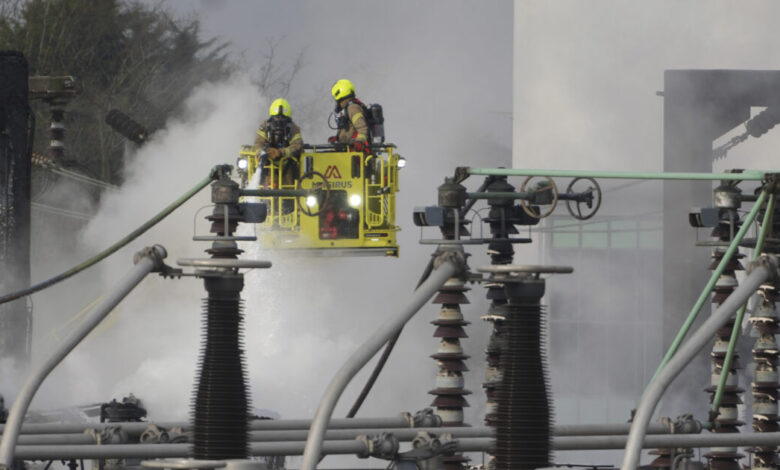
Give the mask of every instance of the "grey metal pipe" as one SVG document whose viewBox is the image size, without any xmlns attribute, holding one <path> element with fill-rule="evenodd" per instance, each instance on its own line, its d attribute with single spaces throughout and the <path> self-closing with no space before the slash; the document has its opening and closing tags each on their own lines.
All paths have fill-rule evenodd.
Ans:
<svg viewBox="0 0 780 470">
<path fill-rule="evenodd" d="M 79 434 L 73 433 L 71 434 L 56 434 L 20 435 L 17 440 L 17 445 L 84 445 L 95 444 L 97 443 L 94 436 L 89 434 Z"/>
<path fill-rule="evenodd" d="M 59 445 L 37 446 L 16 446 L 15 457 L 19 459 L 28 460 L 88 459 L 129 458 L 166 458 L 189 457 L 191 449 L 191 444 L 113 444 L 109 445 Z"/>
<path fill-rule="evenodd" d="M 564 425 L 556 425 L 553 429 L 553 436 L 581 436 L 604 435 L 627 435 L 630 431 L 631 423 L 611 423 L 607 424 Z M 661 423 L 650 423 L 647 428 L 647 434 L 672 434 L 671 426 Z"/>
<path fill-rule="evenodd" d="M 15 456 L 20 459 L 30 459 L 48 460 L 81 458 L 86 459 L 109 458 L 174 458 L 190 456 L 190 444 L 131 444 L 113 445 L 60 445 L 38 446 L 17 446 Z M 749 447 L 754 446 L 770 446 L 780 442 L 780 432 L 770 433 L 715 434 L 664 435 L 646 436 L 642 444 L 642 448 L 693 448 L 727 446 Z M 552 448 L 557 451 L 607 450 L 624 448 L 627 441 L 627 436 L 582 436 L 578 437 L 553 437 Z M 292 455 L 301 455 L 305 448 L 305 441 L 293 441 L 291 442 L 255 443 L 250 444 L 250 453 L 255 456 Z M 367 451 L 363 441 L 323 441 L 320 454 L 357 454 Z M 457 452 L 481 452 L 494 450 L 495 439 L 490 438 L 463 438 L 457 440 Z"/>
<path fill-rule="evenodd" d="M 674 435 L 662 435 L 646 436 L 641 444 L 643 448 L 693 448 L 716 447 L 730 447 L 773 446 L 780 442 L 780 432 L 771 433 L 717 433 Z M 584 437 L 554 437 L 553 442 L 553 448 L 558 451 L 581 450 L 603 450 L 624 448 L 629 438 L 625 436 L 588 436 Z"/>
<path fill-rule="evenodd" d="M 413 421 L 411 417 L 408 413 L 402 413 L 397 416 L 393 417 L 359 418 L 343 418 L 331 419 L 328 425 L 328 429 L 378 428 L 408 428 L 413 427 Z M 308 430 L 312 423 L 312 420 L 306 419 L 290 419 L 286 420 L 255 420 L 250 423 L 250 430 Z"/>
<path fill-rule="evenodd" d="M 140 458 L 144 459 L 163 458 L 176 458 L 189 457 L 191 452 L 191 446 L 187 444 L 130 444 L 115 445 L 81 445 L 37 446 L 17 446 L 15 454 L 17 458 L 27 460 L 94 459 L 121 458 Z M 305 447 L 305 441 L 295 442 L 261 443 L 250 443 L 250 452 L 252 456 L 302 455 Z M 369 451 L 363 441 L 326 441 L 322 443 L 320 453 L 325 455 L 344 454 L 359 454 Z M 465 452 L 487 450 L 492 445 L 493 439 L 463 439 L 457 441 L 457 450 Z"/>
<path fill-rule="evenodd" d="M 102 431 L 109 427 L 117 427 L 129 435 L 137 435 L 143 432 L 151 425 L 166 429 L 177 427 L 186 431 L 192 428 L 191 423 L 184 421 L 165 421 L 161 422 L 127 422 L 105 423 L 32 423 L 24 424 L 21 429 L 21 436 L 42 434 L 53 435 L 82 434 L 88 430 Z M 329 422 L 327 430 L 355 429 L 355 434 L 368 434 L 381 431 L 396 432 L 405 429 L 414 429 L 434 433 L 451 433 L 459 429 L 470 429 L 479 430 L 483 428 L 442 427 L 438 428 L 414 428 L 410 416 L 403 414 L 395 417 L 359 418 L 343 418 L 333 419 Z M 631 423 L 603 423 L 601 424 L 569 425 L 556 425 L 553 429 L 553 435 L 558 436 L 618 435 L 629 434 Z M 281 420 L 255 420 L 250 422 L 249 429 L 255 431 L 284 431 L 307 430 L 311 425 L 312 420 L 302 419 L 285 419 Z M 650 423 L 647 429 L 647 434 L 666 434 L 671 433 L 669 426 L 661 423 Z M 4 429 L 4 425 L 0 425 L 0 435 Z"/>
<path fill-rule="evenodd" d="M 187 430 L 192 429 L 192 423 L 185 421 L 164 421 L 162 422 L 126 422 L 104 423 L 28 423 L 22 425 L 21 434 L 55 434 L 82 433 L 91 429 L 101 431 L 109 427 L 119 427 L 128 434 L 140 434 L 152 425 L 167 429 L 177 427 Z M 412 417 L 407 413 L 403 413 L 398 416 L 392 417 L 360 418 L 347 418 L 331 419 L 327 429 L 372 428 L 376 429 L 393 428 L 406 428 L 413 427 Z M 270 420 L 252 420 L 249 425 L 250 430 L 304 430 L 310 427 L 312 420 L 304 419 Z M 0 424 L 0 434 L 4 433 L 5 425 Z"/>
<path fill-rule="evenodd" d="M 48 375 L 112 310 L 119 302 L 151 272 L 158 267 L 167 254 L 163 246 L 155 245 L 136 254 L 134 261 L 135 265 L 119 283 L 103 299 L 97 306 L 85 315 L 83 321 L 60 342 L 52 353 L 40 364 L 34 367 L 28 376 L 17 397 L 10 411 L 0 445 L 0 464 L 10 467 L 14 458 L 14 452 L 24 416 L 35 394 L 43 381 Z"/>
<path fill-rule="evenodd" d="M 659 400 L 671 382 L 683 369 L 711 340 L 716 331 L 724 325 L 735 311 L 752 296 L 761 284 L 768 279 L 777 275 L 777 259 L 763 255 L 757 262 L 753 264 L 754 268 L 746 278 L 688 340 L 680 348 L 667 364 L 657 375 L 647 388 L 637 408 L 626 445 L 624 457 L 621 470 L 636 470 L 638 463 L 646 429 Z"/>
<path fill-rule="evenodd" d="M 421 428 L 380 426 L 378 427 L 335 429 L 330 426 L 325 434 L 325 440 L 353 440 L 359 435 L 369 435 L 385 432 L 392 434 L 401 441 L 408 441 L 414 438 L 419 431 L 437 435 L 449 434 L 456 438 L 491 438 L 495 436 L 495 429 L 488 427 L 420 427 Z M 86 445 L 95 443 L 94 435 L 84 433 L 88 428 L 99 432 L 108 427 L 118 427 L 125 434 L 138 436 L 152 423 L 126 422 L 128 423 L 97 423 L 93 426 L 85 425 L 66 425 L 70 432 L 46 434 L 25 433 L 24 426 L 16 445 L 62 445 L 69 444 Z M 553 436 L 586 436 L 627 435 L 630 429 L 630 423 L 575 425 L 559 425 L 554 427 Z M 281 428 L 250 431 L 250 442 L 305 441 L 309 430 L 301 428 L 285 429 Z M 670 426 L 660 423 L 651 423 L 648 427 L 647 434 L 672 434 Z M 181 427 L 185 423 L 177 422 L 157 423 L 156 426 L 163 428 Z M 391 422 L 406 421 L 402 418 L 379 418 Z M 264 420 L 255 423 L 264 424 L 274 422 Z M 373 421 L 375 418 L 364 418 L 363 421 Z M 346 422 L 341 425 L 350 425 L 349 420 L 341 420 Z M 288 425 L 292 423 L 276 422 Z M 309 424 L 308 420 L 300 420 Z M 185 432 L 189 426 L 184 426 Z"/>
<path fill-rule="evenodd" d="M 331 381 L 321 400 L 310 429 L 301 465 L 301 470 L 314 470 L 319 460 L 321 443 L 336 404 L 347 385 L 357 373 L 376 353 L 433 295 L 445 282 L 457 272 L 458 268 L 453 260 L 446 259 L 434 270 L 426 281 L 418 287 L 402 310 L 390 318 L 382 325 L 350 356 Z"/>
<path fill-rule="evenodd" d="M 373 435 L 381 433 L 391 433 L 401 441 L 411 441 L 420 431 L 438 435 L 449 434 L 456 438 L 465 437 L 494 437 L 495 432 L 493 428 L 485 427 L 436 427 L 434 428 L 395 428 L 371 429 L 327 430 L 325 434 L 325 440 L 351 440 L 360 435 Z M 250 441 L 255 442 L 304 441 L 308 435 L 308 430 L 289 430 L 285 431 L 256 431 L 250 432 Z"/>
</svg>

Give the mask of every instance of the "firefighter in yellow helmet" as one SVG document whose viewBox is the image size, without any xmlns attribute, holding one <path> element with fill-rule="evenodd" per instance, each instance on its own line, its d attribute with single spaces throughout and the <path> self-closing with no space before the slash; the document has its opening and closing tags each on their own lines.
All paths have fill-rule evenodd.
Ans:
<svg viewBox="0 0 780 470">
<path fill-rule="evenodd" d="M 283 176 L 283 184 L 292 185 L 297 171 L 297 159 L 302 151 L 303 143 L 300 128 L 291 120 L 291 109 L 289 103 L 283 98 L 278 98 L 272 102 L 269 111 L 269 118 L 262 123 L 258 129 L 253 148 L 256 152 L 261 152 L 261 165 L 264 159 L 275 161 L 289 157 L 284 163 Z M 261 183 L 264 187 L 270 184 L 270 175 L 264 172 Z"/>
<path fill-rule="evenodd" d="M 369 130 L 366 118 L 367 108 L 361 101 L 356 98 L 354 85 L 348 79 L 340 79 L 332 87 L 332 95 L 337 104 L 335 110 L 338 129 L 337 134 L 329 139 L 329 143 L 336 143 L 349 144 L 353 150 L 369 152 Z"/>
</svg>

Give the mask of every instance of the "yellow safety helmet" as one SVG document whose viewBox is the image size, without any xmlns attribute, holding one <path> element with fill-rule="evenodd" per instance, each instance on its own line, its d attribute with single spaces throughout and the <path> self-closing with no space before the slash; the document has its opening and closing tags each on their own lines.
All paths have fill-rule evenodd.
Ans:
<svg viewBox="0 0 780 470">
<path fill-rule="evenodd" d="M 269 109 L 269 115 L 273 117 L 274 116 L 282 115 L 286 117 L 291 117 L 291 109 L 288 101 L 283 98 L 278 98 L 273 101 Z"/>
<path fill-rule="evenodd" d="M 333 98 L 337 101 L 350 96 L 354 96 L 355 92 L 354 86 L 350 80 L 344 79 L 340 79 L 334 84 L 332 88 L 332 92 Z"/>
</svg>

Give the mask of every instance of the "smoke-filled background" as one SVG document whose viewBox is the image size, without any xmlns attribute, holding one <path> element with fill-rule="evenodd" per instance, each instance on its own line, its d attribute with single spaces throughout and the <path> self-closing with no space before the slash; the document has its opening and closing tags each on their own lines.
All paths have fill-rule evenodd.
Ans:
<svg viewBox="0 0 780 470">
<path fill-rule="evenodd" d="M 301 64 L 286 95 L 306 142 L 322 142 L 331 134 L 326 119 L 333 106 L 329 88 L 338 78 L 350 78 L 363 102 L 383 104 L 388 139 L 410 163 L 402 172 L 398 206 L 400 258 L 310 259 L 288 257 L 246 244 L 246 258 L 272 259 L 273 269 L 248 273 L 245 291 L 247 363 L 254 407 L 273 409 L 286 418 L 310 417 L 325 386 L 344 359 L 412 291 L 432 249 L 416 244 L 420 231 L 410 223 L 412 206 L 436 203 L 436 187 L 457 165 L 652 171 L 662 170 L 663 108 L 663 70 L 675 68 L 775 68 L 778 54 L 772 23 L 780 8 L 771 2 L 751 2 L 749 7 L 729 2 L 518 2 L 408 1 L 261 2 L 247 1 L 171 2 L 175 14 L 200 16 L 203 34 L 227 41 L 242 60 L 232 79 L 198 87 L 179 114 L 146 147 L 127 155 L 125 182 L 118 192 L 104 195 L 97 214 L 84 229 L 46 223 L 35 227 L 33 281 L 45 279 L 113 243 L 204 177 L 213 164 L 234 162 L 241 144 L 250 143 L 274 96 L 262 96 L 256 82 L 273 42 L 276 65 Z M 576 273 L 550 280 L 550 360 L 558 423 L 623 421 L 661 357 L 660 184 L 649 183 L 627 186 L 605 183 L 605 202 L 596 225 L 549 230 L 570 223 L 562 207 L 534 237 L 535 245 L 518 250 L 517 263 L 574 264 Z M 60 367 L 42 389 L 34 405 L 43 408 L 104 401 L 133 392 L 144 401 L 154 419 L 183 418 L 188 413 L 199 343 L 202 282 L 194 279 L 168 280 L 151 277 Z M 35 357 L 62 333 L 60 327 L 128 270 L 133 252 L 154 242 L 166 245 L 171 265 L 177 258 L 202 256 L 206 246 L 191 241 L 197 209 L 209 203 L 206 191 L 106 263 L 35 298 Z M 386 369 L 358 416 L 383 416 L 427 407 L 436 372 L 432 321 L 438 308 L 428 306 L 407 326 Z M 489 331 L 477 318 L 487 310 L 482 289 L 474 288 L 465 315 L 472 323 L 464 347 L 470 355 L 467 388 L 473 391 L 466 420 L 478 426 L 484 412 L 482 351 Z M 758 143 L 747 141 L 714 167 L 772 167 L 771 156 L 760 147 L 773 139 L 771 133 Z M 365 370 L 343 396 L 335 415 L 344 415 L 365 379 Z M 679 412 L 706 407 L 706 394 L 680 399 Z M 472 248 L 471 267 L 487 264 L 482 248 Z M 615 456 L 604 455 L 577 459 L 610 464 Z M 560 454 L 558 462 L 568 462 L 571 454 Z M 64 189 L 61 198 L 78 197 Z"/>
<path fill-rule="evenodd" d="M 364 102 L 384 105 L 386 134 L 409 163 L 402 173 L 397 215 L 400 226 L 400 258 L 293 258 L 244 243 L 247 258 L 272 259 L 273 269 L 248 273 L 245 290 L 247 368 L 254 407 L 274 410 L 286 418 L 312 417 L 325 386 L 347 356 L 389 315 L 397 311 L 414 288 L 434 247 L 417 245 L 419 230 L 411 224 L 412 207 L 436 203 L 436 188 L 458 165 L 509 166 L 511 162 L 512 3 L 506 2 L 485 5 L 463 2 L 395 2 L 391 4 L 356 2 L 245 2 L 171 3 L 175 15 L 199 14 L 204 36 L 228 41 L 241 60 L 232 79 L 198 86 L 179 113 L 140 150 L 129 150 L 122 188 L 103 195 L 96 215 L 78 231 L 40 222 L 34 254 L 33 280 L 45 279 L 115 242 L 203 178 L 214 164 L 235 162 L 240 145 L 250 143 L 273 98 L 259 93 L 256 81 L 268 53 L 269 38 L 276 45 L 274 63 L 284 68 L 300 58 L 302 64 L 286 95 L 306 142 L 323 142 L 332 132 L 326 122 L 334 104 L 329 91 L 335 79 L 350 78 Z M 200 340 L 202 281 L 191 278 L 168 281 L 152 275 L 55 372 L 39 393 L 33 407 L 48 408 L 106 401 L 132 393 L 141 398 L 154 419 L 187 418 Z M 111 286 L 131 267 L 132 252 L 155 242 L 169 249 L 168 264 L 182 257 L 204 257 L 207 244 L 192 242 L 193 222 L 202 235 L 208 229 L 197 210 L 210 202 L 206 190 L 135 242 L 89 272 L 35 297 L 35 361 L 65 331 L 72 316 Z M 440 342 L 432 337 L 438 306 L 428 306 L 406 328 L 386 368 L 358 416 L 386 416 L 428 407 L 437 367 L 430 357 Z M 482 289 L 474 289 L 466 315 L 473 325 L 463 344 L 472 357 L 466 387 L 474 392 L 467 420 L 479 424 L 484 413 L 482 352 L 490 331 L 478 318 L 488 310 Z M 367 369 L 352 383 L 335 413 L 343 417 L 367 377 Z M 483 248 L 476 248 L 470 264 L 474 267 L 488 263 Z M 439 237 L 435 230 L 425 236 Z"/>
<path fill-rule="evenodd" d="M 514 49 L 513 167 L 550 168 L 627 171 L 663 171 L 663 98 L 655 93 L 664 90 L 664 69 L 778 69 L 778 46 L 770 19 L 780 13 L 780 6 L 770 1 L 744 3 L 720 2 L 519 1 L 515 2 Z M 555 391 L 557 422 L 623 422 L 660 361 L 666 345 L 671 341 L 662 331 L 663 313 L 663 257 L 663 186 L 659 183 L 627 184 L 602 180 L 605 205 L 592 223 L 572 226 L 570 219 L 548 220 L 548 226 L 559 227 L 542 239 L 544 262 L 574 265 L 574 275 L 553 277 L 547 301 L 550 306 L 550 340 L 551 382 Z M 669 417 L 688 412 L 705 419 L 710 397 L 702 390 L 709 385 L 708 357 L 703 353 L 699 372 L 689 371 L 677 380 L 678 387 L 664 399 L 662 412 Z M 776 168 L 777 129 L 759 139 L 750 139 L 713 164 L 713 171 L 735 168 Z M 673 222 L 688 229 L 675 243 L 704 253 L 704 263 L 684 267 L 700 290 L 710 273 L 707 269 L 709 248 L 695 248 L 697 232 L 682 218 Z M 619 453 L 588 455 L 577 461 L 617 462 Z M 709 199 L 679 202 L 685 209 L 713 205 Z M 558 453 L 557 462 L 570 462 L 571 453 Z M 686 315 L 693 302 L 683 305 L 677 317 Z M 697 238 L 707 239 L 710 230 L 701 228 Z M 676 171 L 701 171 L 696 166 Z M 743 339 L 748 349 L 755 339 Z"/>
</svg>

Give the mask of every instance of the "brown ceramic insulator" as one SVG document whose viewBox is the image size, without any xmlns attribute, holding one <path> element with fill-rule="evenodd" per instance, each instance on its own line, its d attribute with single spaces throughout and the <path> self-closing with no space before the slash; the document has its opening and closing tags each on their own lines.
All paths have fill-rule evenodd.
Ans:
<svg viewBox="0 0 780 470">
<path fill-rule="evenodd" d="M 461 408 L 470 406 L 467 400 L 461 395 L 442 395 L 438 396 L 432 401 L 431 406 L 449 408 Z M 434 394 L 434 392 L 430 390 L 429 394 Z"/>
<path fill-rule="evenodd" d="M 765 321 L 757 321 L 752 323 L 756 330 L 761 334 L 767 334 L 776 335 L 780 333 L 780 326 L 777 322 Z"/>
<path fill-rule="evenodd" d="M 738 399 L 740 394 L 746 390 L 738 386 L 728 386 L 728 385 L 723 388 L 724 396 L 727 394 L 734 396 Z M 704 390 L 710 393 L 714 394 L 717 390 L 717 385 L 713 385 L 706 388 Z M 739 401 L 734 403 L 726 403 L 725 401 L 721 401 L 721 404 L 740 404 L 743 402 Z M 710 398 L 710 403 L 712 403 L 713 395 Z"/>
<path fill-rule="evenodd" d="M 465 326 L 471 323 L 462 319 L 443 319 L 439 318 L 430 322 L 430 323 L 437 326 Z"/>
<path fill-rule="evenodd" d="M 740 395 L 746 391 L 737 385 L 733 384 L 725 386 L 719 406 L 722 413 L 715 421 L 717 425 L 713 432 L 719 434 L 740 432 L 739 427 L 745 424 L 736 418 L 737 414 L 736 406 L 743 403 Z M 740 368 L 737 355 L 733 356 L 733 361 L 728 370 L 724 370 L 724 365 L 726 354 L 726 345 L 729 341 L 734 329 L 735 318 L 733 317 L 715 332 L 716 342 L 711 353 L 713 376 L 713 381 L 724 374 L 732 374 L 736 377 L 737 372 Z M 737 286 L 735 271 L 744 270 L 739 260 L 744 256 L 736 252 L 727 263 L 714 289 L 711 299 L 713 310 L 727 299 Z M 708 470 L 742 470 L 739 461 L 743 456 L 736 452 L 713 451 L 705 455 L 708 460 Z M 721 241 L 728 242 L 731 236 L 731 229 L 728 224 L 721 223 L 713 230 L 712 235 Z M 723 259 L 725 252 L 715 251 L 712 255 L 713 260 L 708 269 L 715 270 Z M 710 394 L 709 401 L 712 405 L 718 386 L 712 385 L 704 389 Z M 735 223 L 740 224 L 737 219 Z"/>
<path fill-rule="evenodd" d="M 755 421 L 751 424 L 755 432 L 777 432 L 780 428 L 780 424 L 776 421 Z"/>
<path fill-rule="evenodd" d="M 469 336 L 461 326 L 454 326 L 444 325 L 438 327 L 435 331 L 433 336 L 436 338 L 465 338 Z"/>
<path fill-rule="evenodd" d="M 461 360 L 439 360 L 438 363 L 439 366 L 447 370 L 455 372 L 464 372 L 469 370 L 466 364 Z"/>
<path fill-rule="evenodd" d="M 743 271 L 744 268 L 737 258 L 740 258 L 743 256 L 740 256 L 736 258 L 732 256 L 731 260 L 727 264 L 725 268 L 724 267 L 724 272 L 728 271 L 732 272 L 737 271 Z M 711 270 L 715 270 L 719 264 L 723 256 L 719 256 L 721 257 L 714 258 L 708 269 Z"/>
<path fill-rule="evenodd" d="M 444 362 L 458 361 L 463 361 L 471 357 L 461 353 L 437 353 L 428 356 L 439 361 Z M 463 370 L 468 370 L 467 368 Z"/>
<path fill-rule="evenodd" d="M 432 302 L 432 303 L 436 304 L 451 305 L 459 305 L 468 304 L 469 302 L 467 298 L 462 291 L 447 291 L 441 290 L 436 296 Z"/>
<path fill-rule="evenodd" d="M 738 460 L 744 457 L 744 455 L 736 453 L 714 452 L 709 453 L 703 456 L 709 460 L 707 468 L 710 470 L 743 470 L 739 464 Z"/>
<path fill-rule="evenodd" d="M 446 351 L 436 353 L 430 356 L 438 362 L 439 370 L 436 379 L 437 388 L 427 392 L 435 397 L 431 403 L 443 421 L 443 425 L 457 427 L 463 426 L 463 408 L 469 406 L 468 401 L 463 397 L 471 392 L 463 388 L 462 373 L 468 370 L 464 361 L 469 357 L 461 352 L 460 339 L 468 337 L 464 327 L 470 323 L 464 320 L 460 311 L 460 305 L 468 304 L 469 300 L 464 293 L 469 290 L 456 280 L 451 278 L 439 291 L 431 303 L 442 305 L 442 309 L 436 319 L 430 322 L 436 327 L 433 337 L 441 339 L 439 351 Z M 468 459 L 459 454 L 442 458 L 442 469 L 463 470 Z"/>
<path fill-rule="evenodd" d="M 723 303 L 733 290 L 733 288 L 729 288 L 728 290 L 718 290 L 716 289 L 714 294 L 711 300 L 713 304 L 719 305 Z"/>
<path fill-rule="evenodd" d="M 653 455 L 659 456 L 653 460 L 649 465 L 651 467 L 657 469 L 669 469 L 672 463 L 672 449 L 656 449 L 648 451 L 648 454 Z"/>
</svg>

